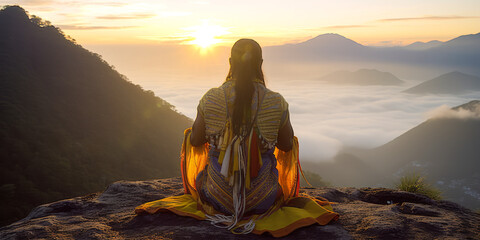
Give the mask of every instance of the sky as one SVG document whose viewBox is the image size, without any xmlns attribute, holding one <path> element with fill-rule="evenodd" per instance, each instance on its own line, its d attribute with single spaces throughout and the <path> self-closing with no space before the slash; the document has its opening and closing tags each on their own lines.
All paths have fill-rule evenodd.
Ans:
<svg viewBox="0 0 480 240">
<path fill-rule="evenodd" d="M 0 5 L 8 5 L 17 4 L 25 8 L 30 14 L 39 16 L 49 21 L 82 44 L 186 44 L 197 43 L 193 40 L 204 37 L 211 38 L 207 45 L 212 44 L 230 46 L 237 39 L 244 37 L 254 38 L 264 46 L 301 42 L 324 33 L 338 33 L 365 45 L 385 46 L 410 44 L 416 41 L 448 40 L 461 35 L 478 33 L 480 24 L 480 0 L 411 0 L 395 1 L 373 0 L 350 0 L 330 1 L 316 0 L 294 1 L 268 0 L 261 1 L 247 0 L 242 1 L 208 0 L 147 1 L 133 0 L 0 0 Z"/>
<path fill-rule="evenodd" d="M 195 118 L 197 102 L 208 89 L 219 85 L 224 81 L 228 68 L 228 49 L 236 39 L 246 37 L 255 39 L 263 46 L 277 45 L 301 42 L 325 33 L 337 33 L 365 45 L 376 46 L 406 45 L 418 41 L 449 40 L 465 34 L 480 33 L 480 0 L 426 0 L 382 1 L 378 0 L 318 1 L 267 1 L 184 0 L 166 1 L 110 0 L 90 1 L 72 0 L 68 1 L 42 0 L 0 0 L 0 5 L 17 4 L 23 7 L 32 15 L 37 15 L 60 28 L 87 49 L 102 55 L 104 59 L 132 82 L 138 84 L 174 105 L 179 112 L 191 118 Z M 367 66 L 382 71 L 389 71 L 406 81 L 406 85 L 391 87 L 326 86 L 318 83 L 319 69 L 342 70 L 346 66 L 274 66 L 269 59 L 265 59 L 264 70 L 268 87 L 282 94 L 289 103 L 292 123 L 300 142 L 300 156 L 309 161 L 328 160 L 345 147 L 372 148 L 385 144 L 434 115 L 445 112 L 450 108 L 478 98 L 478 92 L 455 95 L 439 95 L 411 96 L 401 92 L 407 88 L 445 73 L 448 69 L 434 69 L 423 75 L 416 72 L 416 78 L 409 79 L 400 71 L 393 71 L 379 65 Z M 208 50 L 203 54 L 184 49 L 200 49 L 193 47 L 185 48 L 184 44 L 192 44 Z M 214 44 L 228 48 L 208 48 Z M 409 68 L 407 72 L 418 71 L 423 65 L 415 69 Z M 357 66 L 352 66 L 346 70 L 356 70 Z M 300 71 L 306 75 L 302 76 L 295 75 Z"/>
</svg>

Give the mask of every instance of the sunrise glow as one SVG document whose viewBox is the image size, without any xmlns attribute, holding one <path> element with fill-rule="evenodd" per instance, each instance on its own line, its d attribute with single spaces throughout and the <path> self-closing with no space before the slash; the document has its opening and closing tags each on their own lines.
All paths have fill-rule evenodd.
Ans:
<svg viewBox="0 0 480 240">
<path fill-rule="evenodd" d="M 202 25 L 196 26 L 189 28 L 194 31 L 191 33 L 191 37 L 195 39 L 186 43 L 196 45 L 202 48 L 207 48 L 213 45 L 221 42 L 221 39 L 219 39 L 219 36 L 223 35 L 227 33 L 228 33 L 224 27 L 219 26 L 215 25 L 211 25 L 208 21 L 204 21 Z"/>
<path fill-rule="evenodd" d="M 64 0 L 52 1 L 34 1 L 0 0 L 0 5 L 20 4 L 32 14 L 46 19 L 82 44 L 190 44 L 206 50 L 212 46 L 230 46 L 238 39 L 244 37 L 251 38 L 261 42 L 262 46 L 268 46 L 302 42 L 321 34 L 330 33 L 337 33 L 364 45 L 381 46 L 403 46 L 418 41 L 428 42 L 433 40 L 446 41 L 461 35 L 477 33 L 480 22 L 480 16 L 478 12 L 480 1 L 473 0 L 443 1 L 427 0 L 416 3 L 413 9 L 409 3 L 403 1 L 393 2 L 389 1 L 371 0 L 367 5 L 364 1 L 346 0 L 339 3 L 309 0 L 297 2 L 291 1 L 249 1 L 235 2 L 216 0 L 188 1 L 152 1 L 134 0 L 100 1 L 87 0 L 71 1 Z"/>
</svg>

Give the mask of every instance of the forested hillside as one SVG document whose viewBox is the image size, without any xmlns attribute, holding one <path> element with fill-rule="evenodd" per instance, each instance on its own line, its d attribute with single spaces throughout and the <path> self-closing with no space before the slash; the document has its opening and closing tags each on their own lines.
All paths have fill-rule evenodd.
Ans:
<svg viewBox="0 0 480 240">
<path fill-rule="evenodd" d="M 33 207 L 43 203 L 102 190 L 110 183 L 117 180 L 140 180 L 175 176 L 179 174 L 179 153 L 184 129 L 191 125 L 191 120 L 173 110 L 173 106 L 153 94 L 130 82 L 99 56 L 85 49 L 48 22 L 27 13 L 18 6 L 6 6 L 0 13 L 0 225 L 4 225 L 25 216 Z"/>
</svg>

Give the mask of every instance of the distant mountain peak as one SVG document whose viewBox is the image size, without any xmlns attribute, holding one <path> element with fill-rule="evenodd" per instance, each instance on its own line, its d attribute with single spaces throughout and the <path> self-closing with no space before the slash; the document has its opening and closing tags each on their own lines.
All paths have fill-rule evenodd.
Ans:
<svg viewBox="0 0 480 240">
<path fill-rule="evenodd" d="M 470 34 L 462 35 L 451 40 L 449 41 L 452 41 L 458 39 L 473 38 L 480 38 L 480 32 L 475 34 Z"/>
<path fill-rule="evenodd" d="M 354 41 L 339 34 L 335 33 L 325 33 L 327 34 L 322 34 L 315 37 L 304 42 L 300 43 L 301 44 L 327 44 L 331 43 L 344 44 L 350 44 L 360 46 L 364 46 Z"/>
<path fill-rule="evenodd" d="M 347 39 L 347 38 L 339 34 L 335 33 L 324 33 L 326 34 L 322 34 L 318 35 L 312 39 L 328 38 L 336 38 Z"/>
<path fill-rule="evenodd" d="M 328 74 L 321 78 L 322 81 L 331 84 L 354 85 L 400 85 L 405 83 L 392 74 L 388 72 L 384 72 L 374 69 L 360 69 L 354 72 L 346 71 L 339 71 Z"/>
<path fill-rule="evenodd" d="M 477 34 L 472 34 L 462 35 L 453 39 L 450 40 L 446 42 L 445 41 L 445 45 L 454 46 L 458 45 L 461 46 L 479 46 L 480 44 L 480 33 L 475 33 Z"/>
<path fill-rule="evenodd" d="M 428 42 L 423 42 L 419 41 L 415 42 L 404 47 L 404 48 L 412 50 L 424 50 L 439 46 L 444 43 L 442 42 L 437 40 L 433 40 Z"/>
<path fill-rule="evenodd" d="M 430 80 L 424 82 L 418 85 L 403 91 L 408 93 L 423 94 L 427 93 L 442 94 L 456 94 L 465 92 L 470 91 L 480 91 L 480 79 L 479 77 L 467 74 L 457 71 L 446 73 Z"/>
</svg>

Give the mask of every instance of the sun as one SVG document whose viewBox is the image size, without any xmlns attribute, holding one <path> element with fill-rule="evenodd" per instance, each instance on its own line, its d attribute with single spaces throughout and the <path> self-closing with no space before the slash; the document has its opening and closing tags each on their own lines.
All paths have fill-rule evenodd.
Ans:
<svg viewBox="0 0 480 240">
<path fill-rule="evenodd" d="M 204 21 L 202 25 L 197 26 L 190 28 L 192 30 L 191 37 L 194 39 L 188 42 L 188 44 L 191 44 L 196 45 L 204 49 L 212 46 L 218 43 L 223 42 L 218 38 L 221 36 L 227 33 L 228 33 L 224 27 L 209 24 L 208 21 Z"/>
</svg>

